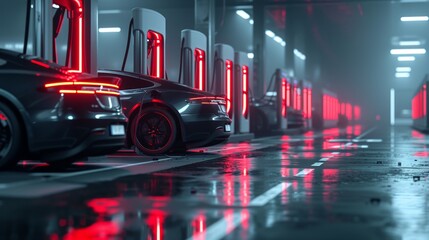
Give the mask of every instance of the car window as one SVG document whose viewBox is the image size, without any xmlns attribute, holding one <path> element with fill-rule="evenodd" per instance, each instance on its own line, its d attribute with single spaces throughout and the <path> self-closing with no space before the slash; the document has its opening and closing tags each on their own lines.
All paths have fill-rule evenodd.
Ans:
<svg viewBox="0 0 429 240">
<path fill-rule="evenodd" d="M 118 77 L 122 79 L 121 84 L 121 90 L 138 89 L 152 87 L 154 84 L 151 82 L 147 80 L 122 75 L 118 75 L 114 74 L 115 77 Z M 106 74 L 100 73 L 101 76 L 113 76 L 110 74 Z"/>
</svg>

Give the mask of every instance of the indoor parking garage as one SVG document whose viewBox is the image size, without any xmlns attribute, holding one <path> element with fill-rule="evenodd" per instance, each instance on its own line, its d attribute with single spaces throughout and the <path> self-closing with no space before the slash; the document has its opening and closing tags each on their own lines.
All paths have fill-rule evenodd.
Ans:
<svg viewBox="0 0 429 240">
<path fill-rule="evenodd" d="M 236 239 L 429 240 L 429 109 L 427 103 L 429 85 L 427 44 L 429 37 L 429 0 L 111 0 L 0 0 L 0 240 L 87 240 L 91 239 L 204 240 Z"/>
</svg>

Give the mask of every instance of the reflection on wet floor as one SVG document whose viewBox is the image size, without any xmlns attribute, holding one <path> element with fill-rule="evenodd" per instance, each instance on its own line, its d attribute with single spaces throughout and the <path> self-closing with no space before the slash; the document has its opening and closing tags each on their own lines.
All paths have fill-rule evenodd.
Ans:
<svg viewBox="0 0 429 240">
<path fill-rule="evenodd" d="M 355 126 L 344 129 L 329 129 L 322 132 L 309 131 L 303 134 L 275 137 L 252 142 L 226 145 L 214 148 L 194 151 L 194 158 L 201 158 L 213 151 L 217 158 L 144 174 L 135 171 L 112 180 L 88 182 L 85 187 L 39 198 L 1 198 L 0 213 L 0 239 L 180 239 L 428 239 L 429 231 L 428 177 L 429 173 L 428 146 L 428 137 L 408 128 L 374 129 Z M 100 166 L 91 162 L 79 164 L 67 171 L 92 170 Z M 261 149 L 255 147 L 270 141 L 276 143 Z M 60 181 L 70 183 L 79 181 L 71 178 Z M 23 163 L 24 173 L 33 171 Z M 121 159 L 109 158 L 107 163 Z M 97 159 L 96 163 L 102 164 L 102 159 Z M 158 163 L 150 163 L 146 168 Z M 174 161 L 183 161 L 182 157 Z"/>
</svg>

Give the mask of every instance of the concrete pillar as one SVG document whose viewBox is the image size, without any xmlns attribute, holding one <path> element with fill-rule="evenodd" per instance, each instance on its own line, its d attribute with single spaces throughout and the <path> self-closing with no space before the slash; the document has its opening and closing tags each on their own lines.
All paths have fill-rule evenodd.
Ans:
<svg viewBox="0 0 429 240">
<path fill-rule="evenodd" d="M 253 17 L 254 22 L 253 27 L 253 51 L 254 55 L 253 64 L 253 82 L 251 88 L 255 97 L 261 97 L 264 92 L 264 72 L 265 50 L 265 28 L 264 24 L 265 20 L 265 8 L 262 0 L 255 0 L 253 4 Z"/>
</svg>

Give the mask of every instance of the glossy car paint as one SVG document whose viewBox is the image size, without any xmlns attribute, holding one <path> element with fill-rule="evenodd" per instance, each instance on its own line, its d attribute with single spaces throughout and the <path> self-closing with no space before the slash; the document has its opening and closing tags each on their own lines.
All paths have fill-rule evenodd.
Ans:
<svg viewBox="0 0 429 240">
<path fill-rule="evenodd" d="M 225 131 L 226 125 L 230 125 L 231 121 L 225 111 L 225 105 L 219 104 L 204 104 L 204 99 L 208 97 L 216 97 L 212 94 L 191 88 L 186 86 L 162 79 L 158 79 L 143 75 L 125 72 L 104 70 L 99 72 L 99 76 L 112 76 L 121 78 L 121 99 L 124 113 L 129 119 L 129 123 L 143 109 L 151 106 L 162 107 L 168 110 L 175 120 L 178 133 L 176 141 L 176 146 L 184 146 L 189 148 L 213 145 L 218 143 L 225 142 L 230 136 L 230 131 Z M 128 133 L 127 140 L 127 145 L 130 146 L 132 142 Z M 127 133 L 131 130 L 128 126 Z"/>
<path fill-rule="evenodd" d="M 103 154 L 116 151 L 123 146 L 125 135 L 111 136 L 110 126 L 114 124 L 126 125 L 126 118 L 121 111 L 119 96 L 107 94 L 60 94 L 57 87 L 45 87 L 50 83 L 78 81 L 76 82 L 100 82 L 118 84 L 121 79 L 109 78 L 102 79 L 86 74 L 70 73 L 60 66 L 43 60 L 6 50 L 0 50 L 0 102 L 7 104 L 17 115 L 24 134 L 24 143 L 21 150 L 27 153 L 26 157 L 37 158 L 47 161 L 54 161 L 73 157 Z"/>
</svg>

